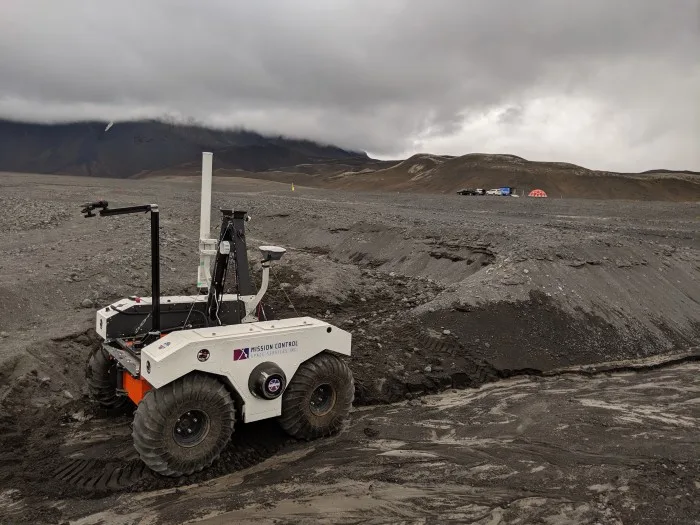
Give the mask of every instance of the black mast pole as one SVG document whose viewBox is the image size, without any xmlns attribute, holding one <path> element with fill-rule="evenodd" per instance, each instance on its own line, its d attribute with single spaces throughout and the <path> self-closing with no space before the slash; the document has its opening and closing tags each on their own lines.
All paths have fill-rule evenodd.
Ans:
<svg viewBox="0 0 700 525">
<path fill-rule="evenodd" d="M 104 216 L 151 212 L 151 243 L 152 289 L 152 327 L 150 335 L 158 336 L 161 330 L 160 301 L 160 269 L 159 230 L 159 209 L 157 204 L 153 204 L 112 209 L 108 209 L 108 201 L 99 201 L 85 204 L 81 210 L 85 217 L 95 217 L 94 210 L 100 209 L 99 215 Z"/>
<path fill-rule="evenodd" d="M 157 204 L 152 204 L 150 208 L 151 214 L 151 238 L 152 294 L 152 332 L 160 332 L 161 327 L 160 318 L 160 269 L 159 230 L 159 209 Z"/>
</svg>

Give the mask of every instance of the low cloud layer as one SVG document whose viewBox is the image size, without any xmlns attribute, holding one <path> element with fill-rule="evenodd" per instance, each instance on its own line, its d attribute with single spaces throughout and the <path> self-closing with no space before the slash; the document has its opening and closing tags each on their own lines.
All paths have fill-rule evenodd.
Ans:
<svg viewBox="0 0 700 525">
<path fill-rule="evenodd" d="M 471 152 L 513 153 L 530 159 L 569 161 L 600 169 L 634 171 L 661 167 L 700 170 L 700 2 L 696 0 L 488 0 L 277 0 L 237 1 L 123 0 L 115 2 L 5 0 L 0 10 L 0 117 L 43 122 L 89 119 L 121 120 L 170 116 L 222 127 L 244 126 L 265 133 L 280 133 L 361 149 L 380 157 L 401 157 L 417 152 L 460 154 Z"/>
</svg>

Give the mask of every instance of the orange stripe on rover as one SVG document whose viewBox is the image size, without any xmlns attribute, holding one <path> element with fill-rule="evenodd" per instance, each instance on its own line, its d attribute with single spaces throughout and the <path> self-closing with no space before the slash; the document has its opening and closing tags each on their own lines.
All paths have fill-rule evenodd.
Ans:
<svg viewBox="0 0 700 525">
<path fill-rule="evenodd" d="M 147 381 L 141 378 L 137 379 L 133 378 L 127 371 L 123 371 L 123 387 L 126 391 L 129 397 L 134 403 L 138 405 L 146 393 L 153 388 Z"/>
</svg>

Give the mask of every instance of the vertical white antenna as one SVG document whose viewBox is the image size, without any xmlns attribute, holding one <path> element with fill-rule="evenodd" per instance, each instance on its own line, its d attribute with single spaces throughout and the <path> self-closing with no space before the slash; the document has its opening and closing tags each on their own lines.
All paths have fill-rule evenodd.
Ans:
<svg viewBox="0 0 700 525">
<path fill-rule="evenodd" d="M 212 176 L 213 154 L 210 152 L 202 152 L 202 159 L 201 200 L 200 231 L 200 240 L 210 238 L 211 195 L 212 183 Z"/>
<path fill-rule="evenodd" d="M 210 271 L 212 257 L 216 254 L 216 240 L 210 238 L 211 200 L 213 154 L 210 152 L 202 152 L 202 159 L 201 201 L 200 220 L 200 230 L 199 247 L 200 257 L 198 270 L 197 285 L 198 288 L 208 288 L 211 280 L 211 269 Z"/>
</svg>

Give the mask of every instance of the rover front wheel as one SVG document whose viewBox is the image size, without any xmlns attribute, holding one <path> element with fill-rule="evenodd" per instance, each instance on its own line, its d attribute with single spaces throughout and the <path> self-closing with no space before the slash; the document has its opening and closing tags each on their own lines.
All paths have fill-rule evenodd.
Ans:
<svg viewBox="0 0 700 525">
<path fill-rule="evenodd" d="M 231 438 L 235 421 L 235 409 L 233 400 L 224 384 L 216 378 L 203 374 L 190 374 L 163 387 L 147 392 L 136 410 L 132 434 L 134 446 L 145 464 L 154 471 L 164 476 L 179 476 L 192 474 L 210 466 L 219 456 Z"/>
<path fill-rule="evenodd" d="M 322 353 L 303 363 L 299 368 L 283 394 L 280 424 L 285 431 L 295 437 L 308 440 L 333 434 L 339 430 L 350 411 L 354 397 L 354 384 L 352 372 L 344 361 L 332 354 Z"/>
</svg>

